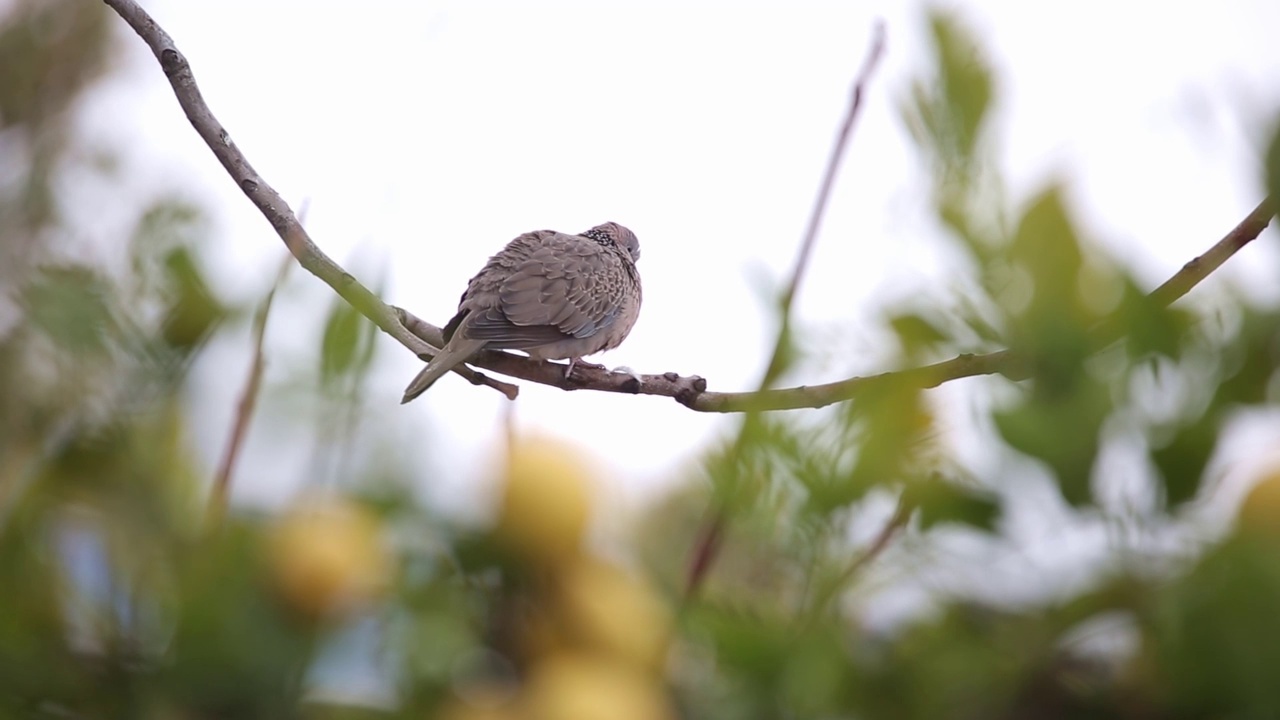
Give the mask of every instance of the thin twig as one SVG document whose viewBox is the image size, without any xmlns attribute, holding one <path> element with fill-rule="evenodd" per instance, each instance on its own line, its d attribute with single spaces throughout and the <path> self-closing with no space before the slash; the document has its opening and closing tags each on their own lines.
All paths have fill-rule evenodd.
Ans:
<svg viewBox="0 0 1280 720">
<path fill-rule="evenodd" d="M 883 21 L 877 21 L 873 29 L 871 44 L 860 70 L 855 78 L 849 104 L 829 155 L 828 161 L 806 229 L 799 247 L 791 276 L 781 298 L 777 333 L 769 361 L 754 394 L 747 400 L 746 411 L 729 456 L 736 459 L 743 455 L 749 440 L 759 428 L 765 409 L 756 401 L 763 399 L 786 365 L 794 300 L 809 265 L 838 171 L 862 105 L 862 97 L 883 52 L 885 32 Z M 718 487 L 711 501 L 707 523 L 693 549 L 686 578 L 685 602 L 689 602 L 696 594 L 715 561 L 722 543 L 732 498 L 739 494 L 741 477 L 734 473 L 726 483 Z"/>
<path fill-rule="evenodd" d="M 701 586 L 710 570 L 714 560 L 718 555 L 724 532 L 724 526 L 727 515 L 722 506 L 714 509 L 709 515 L 708 521 L 702 527 L 696 539 L 686 573 L 683 603 L 687 604 Z"/>
<path fill-rule="evenodd" d="M 888 547 L 890 542 L 907 523 L 910 518 L 912 509 L 901 496 L 894 512 L 867 547 L 850 561 L 832 581 L 821 589 L 813 601 L 811 618 L 817 617 L 848 582 L 884 552 Z"/>
<path fill-rule="evenodd" d="M 886 35 L 883 20 L 878 20 L 874 26 L 871 43 L 861 68 L 853 84 L 849 105 L 830 153 L 824 174 L 795 262 L 791 275 L 780 302 L 780 327 L 774 349 L 760 386 L 761 390 L 768 388 L 782 371 L 790 319 L 795 298 L 806 274 L 837 175 L 856 121 L 859 115 L 865 90 L 884 52 Z"/>
<path fill-rule="evenodd" d="M 269 291 L 255 314 L 253 324 L 253 352 L 249 372 L 238 402 L 236 414 L 226 448 L 214 479 L 207 512 L 208 524 L 212 529 L 218 527 L 227 512 L 232 474 L 260 392 L 261 382 L 265 367 L 264 340 L 267 319 L 275 296 L 293 263 L 292 258 L 285 256 Z"/>
<path fill-rule="evenodd" d="M 1151 298 L 1160 306 L 1168 306 L 1185 295 L 1247 244 L 1257 238 L 1269 224 L 1276 213 L 1275 198 L 1266 198 L 1234 228 L 1209 250 L 1185 264 L 1177 273 L 1151 293 Z"/>
<path fill-rule="evenodd" d="M 394 311 L 322 251 L 312 240 L 284 199 L 257 173 L 204 101 L 188 62 L 169 35 L 133 0 L 104 0 L 148 45 L 158 60 L 186 117 L 231 177 L 272 226 L 301 266 L 326 283 L 365 317 L 417 355 L 424 358 L 434 355 L 435 350 L 400 324 Z M 519 389 L 460 366 L 457 370 L 474 384 L 490 386 L 513 400 Z"/>
</svg>

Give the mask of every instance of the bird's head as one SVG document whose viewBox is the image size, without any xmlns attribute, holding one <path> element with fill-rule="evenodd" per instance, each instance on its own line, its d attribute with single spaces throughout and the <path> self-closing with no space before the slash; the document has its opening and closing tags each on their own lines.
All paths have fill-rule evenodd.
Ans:
<svg viewBox="0 0 1280 720">
<path fill-rule="evenodd" d="M 593 240 L 599 243 L 612 243 L 627 252 L 633 262 L 638 262 L 641 253 L 638 240 L 635 234 L 625 227 L 613 222 L 609 222 L 596 226 L 580 234 L 582 236 Z"/>
</svg>

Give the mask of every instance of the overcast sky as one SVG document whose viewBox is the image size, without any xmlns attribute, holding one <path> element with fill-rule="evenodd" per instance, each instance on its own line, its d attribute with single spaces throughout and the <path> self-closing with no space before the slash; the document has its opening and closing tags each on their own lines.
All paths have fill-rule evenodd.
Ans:
<svg viewBox="0 0 1280 720">
<path fill-rule="evenodd" d="M 792 381 L 813 383 L 889 369 L 874 324 L 877 308 L 903 295 L 931 291 L 952 272 L 921 198 L 927 179 L 897 119 L 897 105 L 912 74 L 924 66 L 919 2 L 287 2 L 283 0 L 143 0 L 188 57 L 209 104 L 262 175 L 295 206 L 310 199 L 309 230 L 323 249 L 371 285 L 385 274 L 385 298 L 441 325 L 451 316 L 467 280 L 490 255 L 519 233 L 544 227 L 576 232 L 611 219 L 634 229 L 643 247 L 644 312 L 627 343 L 596 360 L 645 372 L 700 374 L 717 390 L 747 389 L 758 376 L 771 335 L 758 288 L 786 274 L 875 19 L 887 21 L 888 52 L 871 86 L 796 313 L 804 326 L 840 339 Z M 1229 229 L 1262 198 L 1255 155 L 1280 99 L 1280 3 L 1263 0 L 1194 5 L 1150 2 L 951 2 L 976 27 L 998 73 L 1001 158 L 1011 189 L 1026 197 L 1054 177 L 1064 179 L 1089 232 L 1153 287 Z M 129 143 L 127 181 L 144 189 L 177 188 L 210 208 L 216 221 L 207 258 L 227 295 L 246 302 L 266 292 L 283 246 L 186 124 L 156 63 L 131 34 L 121 72 L 99 92 L 85 119 L 90 132 Z M 631 497 L 677 482 L 679 465 L 730 424 L 723 417 L 695 414 L 669 400 L 555 390 L 526 384 L 518 401 L 518 423 L 573 437 L 593 449 Z M 414 441 L 405 451 L 430 455 L 435 466 L 461 469 L 430 480 L 435 497 L 465 496 L 499 437 L 501 397 L 451 375 L 410 406 L 395 405 L 420 363 L 389 338 L 379 336 L 382 360 L 367 399 Z M 217 439 L 228 428 L 249 348 L 243 337 L 218 345 L 197 376 L 206 434 Z M 279 359 L 309 350 L 329 296 L 300 271 L 292 278 L 292 322 L 272 324 L 267 351 Z M 1280 254 L 1270 231 L 1209 282 L 1238 282 L 1262 298 L 1280 296 Z M 296 461 L 236 486 L 243 501 L 287 497 L 307 479 Z M 270 429 L 259 423 L 249 441 L 245 468 L 267 467 L 278 454 Z M 277 360 L 267 381 L 286 385 L 299 367 Z"/>
</svg>

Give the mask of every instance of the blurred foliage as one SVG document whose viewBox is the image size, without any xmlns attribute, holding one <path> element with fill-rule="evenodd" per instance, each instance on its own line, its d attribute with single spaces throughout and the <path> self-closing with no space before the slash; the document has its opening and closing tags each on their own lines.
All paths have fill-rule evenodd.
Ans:
<svg viewBox="0 0 1280 720">
<path fill-rule="evenodd" d="M 932 13 L 926 26 L 935 54 L 900 106 L 928 169 L 938 223 L 964 258 L 962 293 L 944 309 L 903 304 L 884 313 L 904 366 L 1005 347 L 1017 360 L 1008 378 L 971 379 L 969 416 L 999 469 L 980 476 L 953 445 L 937 395 L 898 381 L 873 385 L 853 402 L 811 413 L 750 414 L 737 433 L 704 454 L 691 482 L 645 514 L 634 538 L 599 525 L 599 470 L 574 447 L 546 438 L 517 438 L 506 451 L 493 521 L 470 526 L 439 516 L 410 491 L 420 472 L 394 451 L 332 470 L 343 492 L 312 493 L 279 512 L 235 511 L 212 527 L 203 506 L 210 472 L 194 449 L 187 371 L 215 336 L 245 316 L 213 285 L 200 249 L 208 229 L 199 209 L 166 197 L 138 201 L 133 235 L 119 243 L 123 265 L 74 251 L 63 205 L 77 200 L 57 175 L 87 158 L 69 122 L 80 99 L 110 64 L 115 24 L 101 5 L 81 0 L 18 0 L 0 10 L 0 234 L 0 707 L 0 717 L 596 719 L 725 718 L 1279 718 L 1280 473 L 1259 479 L 1232 528 L 1206 533 L 1193 513 L 1235 418 L 1277 404 L 1280 312 L 1228 297 L 1214 311 L 1158 308 L 1078 220 L 1060 184 L 1013 196 L 1002 187 L 990 123 L 999 94 L 993 67 L 966 26 L 951 14 Z M 1002 594 L 986 565 L 959 568 L 988 594 L 939 587 L 927 607 L 892 623 L 867 621 L 866 597 L 934 571 L 918 558 L 958 544 L 1007 545 L 1019 493 L 1038 482 L 1055 488 L 1063 514 L 1128 530 L 1169 529 L 1180 541 L 1176 550 L 1116 543 L 1090 578 L 1054 592 Z M 314 393 L 329 404 L 287 420 L 314 429 L 326 454 L 353 437 L 376 347 L 373 326 L 335 299 L 319 333 Z M 1121 481 L 1144 486 L 1159 502 L 1115 509 L 1104 491 Z M 1107 469 L 1102 459 L 1116 449 L 1140 456 L 1139 468 Z M 806 361 L 788 335 L 778 373 Z M 1280 140 L 1273 140 L 1263 165 L 1275 191 Z"/>
</svg>

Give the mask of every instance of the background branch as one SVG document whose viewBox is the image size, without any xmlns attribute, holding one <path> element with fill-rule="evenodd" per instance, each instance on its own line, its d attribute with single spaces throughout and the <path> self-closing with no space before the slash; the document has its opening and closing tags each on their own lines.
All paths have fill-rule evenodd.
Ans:
<svg viewBox="0 0 1280 720">
<path fill-rule="evenodd" d="M 224 454 L 214 478 L 208 509 L 208 526 L 215 529 L 224 517 L 228 506 L 232 474 L 260 392 L 261 380 L 265 367 L 264 345 L 266 324 L 276 293 L 293 262 L 287 256 L 278 271 L 274 282 L 254 316 L 253 327 L 253 353 L 248 375 L 238 403 L 235 417 Z"/>
<path fill-rule="evenodd" d="M 760 384 L 761 391 L 771 385 L 784 370 L 792 307 L 807 270 L 835 180 L 856 120 L 859 115 L 865 89 L 884 52 L 885 30 L 883 21 L 877 21 L 866 57 L 853 85 L 848 108 L 829 156 L 824 174 L 789 281 L 782 295 L 780 305 L 780 327 L 772 354 Z"/>
</svg>

